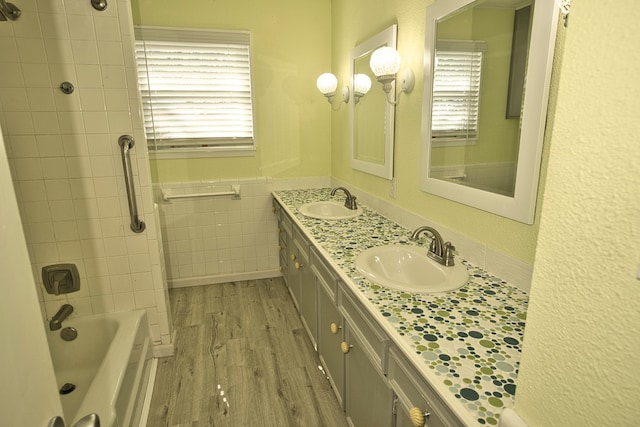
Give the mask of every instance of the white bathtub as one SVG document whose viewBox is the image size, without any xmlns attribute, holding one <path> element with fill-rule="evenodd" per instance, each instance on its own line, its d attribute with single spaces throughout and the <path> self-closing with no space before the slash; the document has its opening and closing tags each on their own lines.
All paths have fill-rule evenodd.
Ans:
<svg viewBox="0 0 640 427">
<path fill-rule="evenodd" d="M 73 425 L 77 420 L 90 413 L 95 413 L 99 415 L 102 427 L 133 427 L 139 425 L 152 364 L 151 345 L 145 311 L 132 311 L 66 319 L 61 327 L 74 327 L 79 334 L 74 341 L 66 341 L 61 338 L 61 330 L 47 332 L 48 340 L 59 389 L 66 383 L 75 384 L 75 390 L 70 393 L 60 395 L 67 425 Z"/>
</svg>

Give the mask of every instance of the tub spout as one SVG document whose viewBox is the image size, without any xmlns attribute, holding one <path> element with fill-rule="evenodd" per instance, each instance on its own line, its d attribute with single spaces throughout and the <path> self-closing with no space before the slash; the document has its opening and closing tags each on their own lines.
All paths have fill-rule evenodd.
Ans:
<svg viewBox="0 0 640 427">
<path fill-rule="evenodd" d="M 49 323 L 50 329 L 52 331 L 58 330 L 62 327 L 62 322 L 74 311 L 73 307 L 69 304 L 63 304 L 60 308 L 56 314 L 52 318 Z"/>
</svg>

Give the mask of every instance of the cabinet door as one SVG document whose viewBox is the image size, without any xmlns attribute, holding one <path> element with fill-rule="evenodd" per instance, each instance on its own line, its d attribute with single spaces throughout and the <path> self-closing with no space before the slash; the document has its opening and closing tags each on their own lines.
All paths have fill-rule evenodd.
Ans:
<svg viewBox="0 0 640 427">
<path fill-rule="evenodd" d="M 298 248 L 294 239 L 289 246 L 289 253 L 287 275 L 289 289 L 295 304 L 299 311 L 300 295 L 300 280 L 302 265 Z"/>
<path fill-rule="evenodd" d="M 444 402 L 439 399 L 436 393 L 410 364 L 406 358 L 395 348 L 390 349 L 389 372 L 388 380 L 391 387 L 394 391 L 396 396 L 396 427 L 412 427 L 416 425 L 430 427 L 463 426 L 450 411 Z M 410 411 L 415 411 L 418 419 L 414 425 L 411 420 Z"/>
<path fill-rule="evenodd" d="M 341 350 L 341 344 L 344 339 L 343 328 L 343 319 L 336 306 L 334 301 L 330 296 L 327 290 L 321 282 L 318 287 L 318 350 L 320 359 L 326 371 L 327 375 L 339 402 L 344 407 L 343 399 L 344 393 L 344 355 Z"/>
<path fill-rule="evenodd" d="M 317 349 L 317 338 L 318 334 L 317 329 L 317 283 L 315 275 L 308 260 L 304 260 L 304 255 L 301 255 L 302 263 L 300 277 L 300 314 L 304 324 L 316 349 Z"/>
<path fill-rule="evenodd" d="M 342 349 L 345 353 L 346 410 L 347 416 L 354 427 L 385 426 L 392 426 L 393 418 L 392 410 L 393 406 L 393 393 L 383 375 L 375 366 L 363 345 L 362 335 L 347 321 L 345 331 L 345 341 L 342 345 Z"/>
</svg>

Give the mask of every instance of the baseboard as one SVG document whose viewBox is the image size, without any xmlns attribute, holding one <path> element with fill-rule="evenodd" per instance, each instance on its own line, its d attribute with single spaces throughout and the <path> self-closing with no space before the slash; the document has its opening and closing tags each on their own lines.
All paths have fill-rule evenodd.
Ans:
<svg viewBox="0 0 640 427">
<path fill-rule="evenodd" d="M 173 344 L 174 340 L 172 338 L 172 343 L 168 344 L 166 344 L 154 345 L 152 349 L 153 357 L 155 358 L 159 358 L 173 356 L 175 352 L 174 346 Z"/>
<path fill-rule="evenodd" d="M 270 270 L 266 270 L 251 272 L 224 274 L 226 275 L 206 276 L 195 277 L 180 279 L 170 279 L 168 282 L 169 288 L 177 288 L 197 286 L 242 281 L 263 279 L 281 276 L 282 274 L 279 269 L 274 269 Z"/>
</svg>

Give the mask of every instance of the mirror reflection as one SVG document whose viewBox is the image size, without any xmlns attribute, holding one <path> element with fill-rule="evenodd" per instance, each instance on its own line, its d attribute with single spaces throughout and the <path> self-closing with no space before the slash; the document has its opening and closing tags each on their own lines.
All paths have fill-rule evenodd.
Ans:
<svg viewBox="0 0 640 427">
<path fill-rule="evenodd" d="M 520 115 L 525 61 L 512 61 L 512 51 L 527 53 L 529 34 L 529 19 L 530 5 L 522 7 L 494 7 L 492 3 L 486 1 L 437 22 L 433 85 L 431 132 L 432 143 L 431 176 L 438 179 L 455 180 L 460 184 L 512 197 L 514 193 L 520 130 Z M 516 99 L 520 102 L 514 106 L 510 99 Z"/>
<path fill-rule="evenodd" d="M 358 45 L 351 52 L 351 86 L 354 90 L 354 101 L 351 105 L 352 131 L 352 152 L 351 165 L 355 169 L 388 179 L 393 178 L 394 115 L 395 111 L 394 106 L 386 102 L 386 93 L 377 85 L 371 88 L 372 84 L 376 82 L 376 78 L 370 67 L 371 54 L 377 49 L 384 46 L 396 47 L 397 26 L 393 25 Z"/>
<path fill-rule="evenodd" d="M 423 139 L 421 173 L 421 190 L 526 223 L 533 222 L 556 28 L 557 16 L 553 0 L 488 0 L 451 2 L 440 0 L 427 8 L 423 118 Z"/>
</svg>

